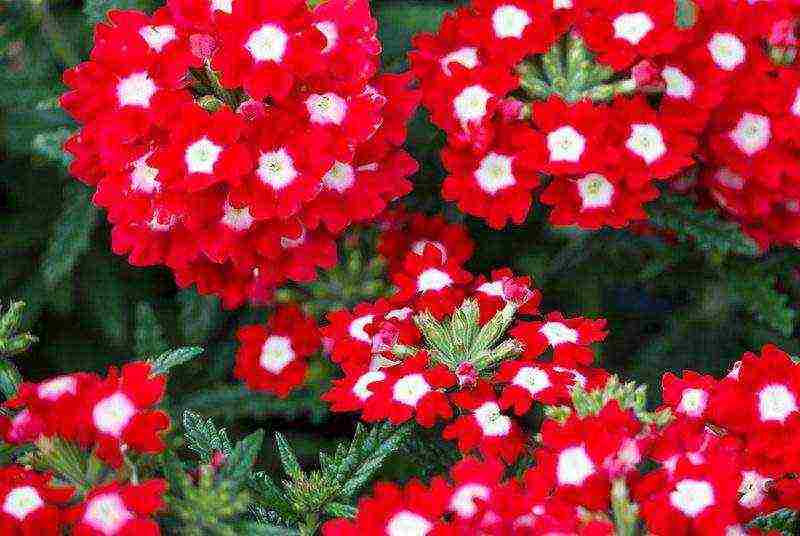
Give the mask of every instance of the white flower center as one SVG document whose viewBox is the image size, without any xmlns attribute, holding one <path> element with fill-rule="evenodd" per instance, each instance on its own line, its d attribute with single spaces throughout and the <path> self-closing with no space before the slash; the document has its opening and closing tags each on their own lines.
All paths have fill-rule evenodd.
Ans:
<svg viewBox="0 0 800 536">
<path fill-rule="evenodd" d="M 221 221 L 222 224 L 235 231 L 243 231 L 249 229 L 255 221 L 250 212 L 249 207 L 245 206 L 240 208 L 237 208 L 231 205 L 226 200 L 224 207 L 224 215 Z"/>
<path fill-rule="evenodd" d="M 715 496 L 713 487 L 707 482 L 690 479 L 686 479 L 677 483 L 674 490 L 669 495 L 671 505 L 682 512 L 688 517 L 695 518 L 707 508 L 713 505 L 715 501 Z"/>
<path fill-rule="evenodd" d="M 44 502 L 35 488 L 31 486 L 22 486 L 13 489 L 7 494 L 2 508 L 3 512 L 15 518 L 21 522 L 30 514 L 43 506 Z"/>
<path fill-rule="evenodd" d="M 512 384 L 520 387 L 528 391 L 533 396 L 552 385 L 547 372 L 537 367 L 524 367 L 519 369 L 512 381 Z"/>
<path fill-rule="evenodd" d="M 754 471 L 743 471 L 741 484 L 738 490 L 739 496 L 739 504 L 747 508 L 756 508 L 763 502 L 766 497 L 766 485 L 771 480 Z"/>
<path fill-rule="evenodd" d="M 449 286 L 453 283 L 452 278 L 446 273 L 440 270 L 433 268 L 429 268 L 421 273 L 418 277 L 417 282 L 417 292 L 425 292 L 431 290 L 437 291 Z"/>
<path fill-rule="evenodd" d="M 764 149 L 769 145 L 771 138 L 771 131 L 770 120 L 767 116 L 746 112 L 741 117 L 735 128 L 729 134 L 730 138 L 739 149 L 747 155 L 751 156 Z"/>
<path fill-rule="evenodd" d="M 723 70 L 730 71 L 742 64 L 746 58 L 746 47 L 736 35 L 729 33 L 715 33 L 709 41 L 707 47 L 711 55 L 714 62 Z"/>
<path fill-rule="evenodd" d="M 510 418 L 502 414 L 497 403 L 493 402 L 486 402 L 474 410 L 474 416 L 484 435 L 490 437 L 504 437 L 510 432 L 512 423 Z"/>
<path fill-rule="evenodd" d="M 795 94 L 795 98 L 790 109 L 791 113 L 796 116 L 800 116 L 800 88 L 798 88 Z"/>
<path fill-rule="evenodd" d="M 758 393 L 760 417 L 762 421 L 778 421 L 782 423 L 793 413 L 797 411 L 798 408 L 795 396 L 785 385 L 779 384 L 772 384 L 765 387 Z"/>
<path fill-rule="evenodd" d="M 615 38 L 622 39 L 633 45 L 637 45 L 655 26 L 651 18 L 644 12 L 638 12 L 634 13 L 627 13 L 620 15 L 613 20 L 614 34 Z"/>
<path fill-rule="evenodd" d="M 157 52 L 161 52 L 165 45 L 176 39 L 176 31 L 174 27 L 169 25 L 155 26 L 143 26 L 139 31 L 140 36 L 145 40 L 150 47 Z"/>
<path fill-rule="evenodd" d="M 127 106 L 136 106 L 144 108 L 149 107 L 151 99 L 157 91 L 157 87 L 154 82 L 146 72 L 138 72 L 120 80 L 117 86 L 117 93 L 118 103 L 120 107 Z"/>
<path fill-rule="evenodd" d="M 512 165 L 514 157 L 499 154 L 494 152 L 491 152 L 482 159 L 478 168 L 474 174 L 480 188 L 485 192 L 491 195 L 495 194 L 501 190 L 513 186 L 516 182 Z"/>
<path fill-rule="evenodd" d="M 649 124 L 631 124 L 631 133 L 626 143 L 626 147 L 635 154 L 642 158 L 648 165 L 651 164 L 663 156 L 667 151 L 661 131 L 655 125 Z"/>
<path fill-rule="evenodd" d="M 553 0 L 553 9 L 571 9 L 575 6 L 572 0 Z"/>
<path fill-rule="evenodd" d="M 579 335 L 577 331 L 560 322 L 546 322 L 538 331 L 547 339 L 549 344 L 554 347 L 564 343 L 576 343 L 579 339 Z"/>
<path fill-rule="evenodd" d="M 283 29 L 276 25 L 272 24 L 266 24 L 251 34 L 245 44 L 245 48 L 249 51 L 251 55 L 256 62 L 266 61 L 281 62 L 286 51 L 289 37 Z"/>
<path fill-rule="evenodd" d="M 665 93 L 672 98 L 680 98 L 689 99 L 693 96 L 695 89 L 695 83 L 678 68 L 671 66 L 667 66 L 663 68 L 661 75 L 666 84 Z"/>
<path fill-rule="evenodd" d="M 280 238 L 280 243 L 282 248 L 287 249 L 292 249 L 300 246 L 304 244 L 306 240 L 306 230 L 303 226 L 299 235 L 293 238 L 284 236 Z"/>
<path fill-rule="evenodd" d="M 326 37 L 326 45 L 323 49 L 321 53 L 326 54 L 333 50 L 338 42 L 339 34 L 335 22 L 331 21 L 325 21 L 314 24 L 315 28 L 321 32 Z"/>
<path fill-rule="evenodd" d="M 330 124 L 341 125 L 347 114 L 347 104 L 345 100 L 334 93 L 329 92 L 324 94 L 313 94 L 308 97 L 305 102 L 312 123 L 325 125 Z"/>
<path fill-rule="evenodd" d="M 355 181 L 355 171 L 351 165 L 336 161 L 328 172 L 324 175 L 322 180 L 325 186 L 340 193 L 343 193 L 352 187 Z"/>
<path fill-rule="evenodd" d="M 586 147 L 586 140 L 576 129 L 569 125 L 564 125 L 549 133 L 547 137 L 547 144 L 550 155 L 549 158 L 551 162 L 563 161 L 572 162 L 578 162 L 580 159 Z"/>
<path fill-rule="evenodd" d="M 161 183 L 157 179 L 159 174 L 159 170 L 148 165 L 146 161 L 149 157 L 150 153 L 143 156 L 134 162 L 130 177 L 131 184 L 130 185 L 131 190 L 147 194 L 151 194 L 160 191 L 161 187 Z"/>
<path fill-rule="evenodd" d="M 450 501 L 450 508 L 462 518 L 471 518 L 477 511 L 477 506 L 474 501 L 478 499 L 485 501 L 489 498 L 491 491 L 488 487 L 480 484 L 471 483 L 460 486 L 453 494 Z"/>
<path fill-rule="evenodd" d="M 384 380 L 386 377 L 385 373 L 378 371 L 369 371 L 362 375 L 355 383 L 352 389 L 353 394 L 362 402 L 367 400 L 373 393 L 367 387 L 372 383 Z"/>
<path fill-rule="evenodd" d="M 588 380 L 586 376 L 575 370 L 562 367 L 556 366 L 552 369 L 558 372 L 566 373 L 571 375 L 575 384 L 579 385 L 582 387 L 586 387 Z"/>
<path fill-rule="evenodd" d="M 353 320 L 350 324 L 348 329 L 349 335 L 353 338 L 363 342 L 370 342 L 370 337 L 366 332 L 364 328 L 374 320 L 374 315 L 365 315 Z"/>
<path fill-rule="evenodd" d="M 77 380 L 71 376 L 60 376 L 40 384 L 37 389 L 37 394 L 40 398 L 51 401 L 55 401 L 65 394 L 75 394 L 77 391 Z"/>
<path fill-rule="evenodd" d="M 491 281 L 483 284 L 477 288 L 477 291 L 481 292 L 489 296 L 498 297 L 503 297 L 503 281 Z"/>
<path fill-rule="evenodd" d="M 177 217 L 174 215 L 170 215 L 166 222 L 162 222 L 160 216 L 160 212 L 157 208 L 153 214 L 152 218 L 148 223 L 148 227 L 152 230 L 158 232 L 162 232 L 169 231 L 177 222 Z"/>
<path fill-rule="evenodd" d="M 464 88 L 454 99 L 453 104 L 455 114 L 462 123 L 479 121 L 486 115 L 488 101 L 493 95 L 480 85 L 475 85 Z"/>
<path fill-rule="evenodd" d="M 532 21 L 527 11 L 513 5 L 504 5 L 497 8 L 492 15 L 492 21 L 494 32 L 499 39 L 512 37 L 517 38 L 521 38 L 526 28 Z"/>
<path fill-rule="evenodd" d="M 582 209 L 587 209 L 604 208 L 611 205 L 615 189 L 612 183 L 606 179 L 603 175 L 595 173 L 590 173 L 577 181 L 578 192 L 582 203 Z"/>
<path fill-rule="evenodd" d="M 415 407 L 424 396 L 432 390 L 430 386 L 422 374 L 417 373 L 402 377 L 397 381 L 393 387 L 393 399 L 398 402 L 405 404 L 409 406 Z"/>
<path fill-rule="evenodd" d="M 447 257 L 445 248 L 443 244 L 437 241 L 424 240 L 419 240 L 413 243 L 411 247 L 412 252 L 418 255 L 423 255 L 425 248 L 429 245 L 435 247 L 439 251 L 444 261 Z"/>
<path fill-rule="evenodd" d="M 579 486 L 583 484 L 585 480 L 595 472 L 595 467 L 588 455 L 583 445 L 564 449 L 559 455 L 557 463 L 557 479 L 559 484 Z"/>
<path fill-rule="evenodd" d="M 744 178 L 728 169 L 723 167 L 716 171 L 714 175 L 714 180 L 722 185 L 735 190 L 742 190 L 744 186 Z"/>
<path fill-rule="evenodd" d="M 228 13 L 232 13 L 232 0 L 212 0 L 211 5 L 212 3 L 212 10 L 216 10 L 221 11 Z"/>
<path fill-rule="evenodd" d="M 477 67 L 479 63 L 478 50 L 473 47 L 463 47 L 444 56 L 440 59 L 440 64 L 444 73 L 449 76 L 452 74 L 450 67 L 450 63 L 457 63 L 469 69 Z"/>
<path fill-rule="evenodd" d="M 222 147 L 214 143 L 206 137 L 204 137 L 188 146 L 185 152 L 185 162 L 189 173 L 200 173 L 213 174 L 216 162 L 218 161 L 223 149 Z"/>
<path fill-rule="evenodd" d="M 123 431 L 133 417 L 136 413 L 136 408 L 132 401 L 122 392 L 117 392 L 103 399 L 94 406 L 92 414 L 94 426 L 102 432 L 117 438 L 121 436 Z"/>
<path fill-rule="evenodd" d="M 285 336 L 271 335 L 266 340 L 262 346 L 259 361 L 260 366 L 264 369 L 273 374 L 280 374 L 286 366 L 295 360 L 296 356 L 291 344 L 291 339 Z"/>
<path fill-rule="evenodd" d="M 274 190 L 279 190 L 292 183 L 299 174 L 294 165 L 294 160 L 285 148 L 278 149 L 278 150 L 260 154 L 259 163 L 256 173 L 262 182 L 270 185 Z"/>
<path fill-rule="evenodd" d="M 709 396 L 707 392 L 701 389 L 691 388 L 683 390 L 680 402 L 677 409 L 680 412 L 695 418 L 702 416 L 702 415 L 706 408 Z"/>
<path fill-rule="evenodd" d="M 135 517 L 127 508 L 119 495 L 114 493 L 100 495 L 92 499 L 87 506 L 83 517 L 83 521 L 95 529 L 107 536 L 115 535 L 126 523 Z"/>
<path fill-rule="evenodd" d="M 401 511 L 393 516 L 386 525 L 386 532 L 388 536 L 425 536 L 432 530 L 433 526 L 428 520 L 419 515 L 409 511 Z"/>
</svg>

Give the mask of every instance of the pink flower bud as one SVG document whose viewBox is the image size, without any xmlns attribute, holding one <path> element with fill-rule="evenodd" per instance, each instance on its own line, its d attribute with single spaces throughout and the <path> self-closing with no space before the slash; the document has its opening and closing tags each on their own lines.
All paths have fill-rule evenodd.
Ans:
<svg viewBox="0 0 800 536">
<path fill-rule="evenodd" d="M 464 388 L 470 388 L 476 385 L 478 377 L 477 371 L 474 365 L 470 362 L 463 362 L 457 366 L 456 372 L 455 372 L 459 382 L 459 385 Z"/>
<path fill-rule="evenodd" d="M 203 60 L 209 60 L 216 49 L 216 41 L 211 35 L 205 34 L 194 34 L 189 37 L 190 50 L 194 56 Z"/>
<path fill-rule="evenodd" d="M 659 87 L 665 85 L 656 66 L 650 60 L 644 60 L 633 66 L 631 73 L 637 87 L 641 88 L 644 87 Z"/>
<path fill-rule="evenodd" d="M 392 347 L 397 343 L 399 336 L 399 328 L 391 322 L 384 321 L 381 325 L 377 333 L 372 338 L 372 353 L 381 353 L 391 351 Z"/>
<path fill-rule="evenodd" d="M 226 460 L 226 456 L 223 452 L 219 451 L 214 451 L 211 458 L 210 463 L 214 469 L 218 469 L 224 464 Z"/>
<path fill-rule="evenodd" d="M 517 278 L 508 277 L 504 279 L 502 284 L 503 298 L 508 302 L 512 302 L 518 306 L 522 306 L 532 299 L 535 292 Z"/>
<path fill-rule="evenodd" d="M 236 112 L 241 115 L 246 119 L 252 121 L 260 119 L 266 116 L 266 105 L 262 102 L 251 99 L 241 103 Z"/>
<path fill-rule="evenodd" d="M 521 101 L 511 98 L 502 99 L 499 104 L 499 108 L 504 119 L 508 121 L 512 121 L 519 120 L 521 117 L 524 105 Z"/>
<path fill-rule="evenodd" d="M 793 19 L 784 19 L 773 24 L 770 34 L 768 38 L 768 43 L 773 46 L 794 46 L 798 44 L 796 29 L 797 21 Z"/>
</svg>

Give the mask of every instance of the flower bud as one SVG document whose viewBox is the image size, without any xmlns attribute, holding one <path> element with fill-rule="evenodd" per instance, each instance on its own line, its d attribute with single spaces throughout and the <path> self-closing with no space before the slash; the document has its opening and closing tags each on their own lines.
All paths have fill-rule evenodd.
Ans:
<svg viewBox="0 0 800 536">
<path fill-rule="evenodd" d="M 471 362 L 463 362 L 458 365 L 455 371 L 460 387 L 465 388 L 470 388 L 476 385 L 478 377 L 477 369 L 475 367 Z"/>
<path fill-rule="evenodd" d="M 194 34 L 189 37 L 190 51 L 196 57 L 205 61 L 210 59 L 216 49 L 216 42 L 213 36 L 206 34 Z"/>
<path fill-rule="evenodd" d="M 772 46 L 786 47 L 789 46 L 796 46 L 798 43 L 796 32 L 797 21 L 792 19 L 783 19 L 773 24 L 768 39 L 768 43 Z"/>
<path fill-rule="evenodd" d="M 502 115 L 505 120 L 510 121 L 520 120 L 522 118 L 524 103 L 514 98 L 508 98 L 500 100 L 499 108 Z"/>
<path fill-rule="evenodd" d="M 661 77 L 659 71 L 654 63 L 648 60 L 643 60 L 634 66 L 631 71 L 632 78 L 635 83 L 637 88 L 647 90 L 659 90 L 665 87 L 665 83 Z"/>
<path fill-rule="evenodd" d="M 518 278 L 509 277 L 503 280 L 502 287 L 503 297 L 505 301 L 513 303 L 520 307 L 530 301 L 533 297 L 535 293 L 532 289 Z"/>
<path fill-rule="evenodd" d="M 246 119 L 252 121 L 260 119 L 266 116 L 266 105 L 262 102 L 251 99 L 241 103 L 236 112 L 241 115 Z"/>
</svg>

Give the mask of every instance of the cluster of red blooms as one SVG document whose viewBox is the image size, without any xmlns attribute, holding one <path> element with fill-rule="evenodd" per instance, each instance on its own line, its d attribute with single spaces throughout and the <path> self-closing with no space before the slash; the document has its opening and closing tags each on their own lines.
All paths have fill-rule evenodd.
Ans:
<svg viewBox="0 0 800 536">
<path fill-rule="evenodd" d="M 613 536 L 624 522 L 632 529 L 640 518 L 649 534 L 656 536 L 753 536 L 765 533 L 746 526 L 756 517 L 786 507 L 800 507 L 798 473 L 800 466 L 795 439 L 800 431 L 800 367 L 776 347 L 766 346 L 760 356 L 747 353 L 726 378 L 720 380 L 686 371 L 682 377 L 666 374 L 663 383 L 665 403 L 672 409 L 674 417 L 665 427 L 648 424 L 613 399 L 597 412 L 581 417 L 574 412 L 564 420 L 546 420 L 542 427 L 539 445 L 529 453 L 536 463 L 519 478 L 509 477 L 502 455 L 481 449 L 482 458 L 467 456 L 451 469 L 449 477 L 436 477 L 427 486 L 415 480 L 401 487 L 390 483 L 377 483 L 371 496 L 360 499 L 358 515 L 352 520 L 335 519 L 324 526 L 325 536 L 354 536 L 358 534 L 379 534 L 411 536 L 473 534 Z M 503 429 L 503 416 L 495 415 L 491 430 Z M 626 503 L 633 514 L 626 518 L 623 509 L 612 508 Z M 641 469 L 647 460 L 657 467 L 644 474 Z"/>
<path fill-rule="evenodd" d="M 6 444 L 19 445 L 36 442 L 46 452 L 48 439 L 58 438 L 92 451 L 98 458 L 113 468 L 120 468 L 127 452 L 154 454 L 164 451 L 165 446 L 160 436 L 170 425 L 166 413 L 153 408 L 164 396 L 165 377 L 152 374 L 149 363 L 135 362 L 123 366 L 120 372 L 112 368 L 105 378 L 86 373 L 63 375 L 38 383 L 23 383 L 17 395 L 3 404 L 4 412 L 13 416 L 0 418 L 0 437 Z M 67 525 L 76 536 L 97 536 L 130 535 L 155 536 L 160 533 L 158 526 L 150 517 L 163 507 L 162 498 L 167 482 L 155 479 L 132 485 L 113 483 L 94 488 L 76 503 L 75 490 L 54 484 L 52 475 L 13 465 L 0 469 L 0 533 L 10 535 L 58 536 Z"/>
<path fill-rule="evenodd" d="M 799 7 L 792 1 L 698 0 L 695 22 L 687 27 L 676 24 L 676 3 L 639 0 L 473 0 L 472 4 L 446 16 L 437 34 L 418 34 L 411 57 L 413 71 L 422 82 L 423 100 L 436 124 L 447 132 L 448 142 L 442 156 L 449 175 L 443 184 L 443 196 L 497 228 L 524 221 L 543 176 L 549 179 L 538 199 L 552 207 L 551 222 L 594 229 L 605 225 L 619 227 L 646 217 L 642 205 L 658 196 L 658 182 L 687 187 L 681 179 L 695 162 L 703 164 L 700 184 L 762 244 L 797 242 L 800 237 L 800 211 L 795 179 L 800 176 L 800 155 L 796 133 L 800 124 L 800 73 L 793 61 Z M 537 61 L 558 42 L 565 48 L 567 73 L 562 70 L 550 83 L 550 89 L 528 104 L 521 90 L 528 68 L 539 69 Z M 602 68 L 608 69 L 603 93 L 586 81 Z M 594 54 L 594 60 L 572 64 L 578 44 Z"/>
<path fill-rule="evenodd" d="M 372 220 L 393 200 L 411 190 L 408 178 L 418 166 L 400 147 L 406 138 L 406 122 L 418 104 L 419 92 L 411 88 L 411 75 L 377 74 L 380 46 L 367 0 L 329 0 L 312 10 L 304 0 L 269 2 L 252 0 L 172 0 L 151 16 L 131 11 L 111 11 L 107 23 L 97 25 L 90 60 L 65 72 L 64 81 L 71 90 L 62 97 L 62 105 L 83 127 L 64 146 L 74 157 L 70 173 L 95 189 L 94 202 L 108 211 L 114 252 L 127 254 L 132 265 L 168 265 L 181 286 L 196 284 L 200 292 L 220 295 L 227 307 L 268 299 L 272 289 L 288 280 L 311 281 L 319 268 L 336 264 L 335 238 L 352 223 Z"/>
</svg>

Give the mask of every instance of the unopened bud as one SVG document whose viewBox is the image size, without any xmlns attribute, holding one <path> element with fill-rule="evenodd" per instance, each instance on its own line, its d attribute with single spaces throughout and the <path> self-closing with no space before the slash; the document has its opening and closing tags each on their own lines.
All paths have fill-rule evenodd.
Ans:
<svg viewBox="0 0 800 536">
<path fill-rule="evenodd" d="M 391 322 L 383 322 L 378 331 L 372 338 L 372 352 L 375 354 L 386 352 L 390 352 L 399 339 L 399 328 Z"/>
<path fill-rule="evenodd" d="M 786 19 L 775 22 L 772 27 L 768 40 L 769 45 L 774 46 L 785 47 L 796 46 L 798 43 L 798 39 L 796 33 L 797 21 L 793 19 Z"/>
<path fill-rule="evenodd" d="M 266 116 L 266 105 L 262 102 L 251 99 L 242 102 L 237 109 L 237 113 L 241 115 L 246 119 L 252 121 L 260 119 Z"/>
<path fill-rule="evenodd" d="M 478 377 L 478 373 L 476 367 L 470 362 L 462 362 L 457 367 L 455 373 L 458 379 L 459 386 L 463 388 L 470 388 L 476 385 Z"/>
<path fill-rule="evenodd" d="M 189 37 L 190 51 L 196 57 L 205 61 L 211 58 L 216 49 L 216 42 L 213 36 L 206 34 L 194 34 Z"/>
<path fill-rule="evenodd" d="M 509 277 L 503 280 L 502 287 L 503 297 L 505 301 L 513 303 L 520 307 L 530 301 L 534 295 L 534 291 L 527 285 L 517 278 Z"/>
<path fill-rule="evenodd" d="M 631 74 L 637 88 L 642 88 L 649 89 L 660 88 L 664 86 L 664 82 L 661 78 L 660 73 L 655 64 L 648 60 L 644 60 L 636 64 L 632 69 Z"/>
<path fill-rule="evenodd" d="M 500 100 L 499 107 L 500 111 L 503 118 L 508 121 L 514 121 L 522 119 L 522 115 L 524 103 L 514 98 L 508 98 Z"/>
<path fill-rule="evenodd" d="M 227 458 L 223 452 L 219 451 L 214 451 L 211 457 L 210 464 L 215 470 L 220 468 L 225 462 Z"/>
<path fill-rule="evenodd" d="M 225 105 L 223 101 L 212 95 L 208 95 L 201 97 L 198 101 L 199 106 L 205 110 L 212 113 L 217 111 Z"/>
</svg>

